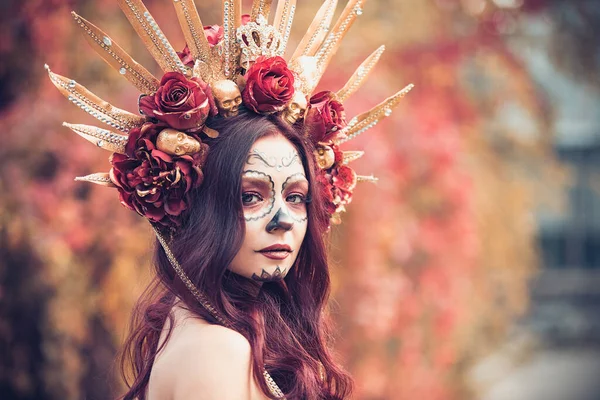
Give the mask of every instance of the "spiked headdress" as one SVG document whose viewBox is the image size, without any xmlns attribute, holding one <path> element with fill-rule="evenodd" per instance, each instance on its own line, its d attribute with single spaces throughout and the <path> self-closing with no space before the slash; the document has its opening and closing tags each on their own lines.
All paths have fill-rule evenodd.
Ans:
<svg viewBox="0 0 600 400">
<path fill-rule="evenodd" d="M 366 131 L 390 114 L 399 101 L 413 86 L 409 85 L 370 110 L 347 121 L 342 103 L 361 87 L 383 54 L 384 46 L 379 47 L 362 63 L 344 86 L 336 92 L 313 93 L 347 31 L 362 12 L 366 0 L 350 0 L 335 25 L 330 28 L 338 0 L 325 0 L 304 36 L 287 62 L 283 60 L 296 8 L 296 0 L 278 0 L 272 25 L 268 23 L 272 0 L 254 0 L 250 15 L 242 15 L 241 0 L 223 0 L 222 5 L 223 17 L 222 26 L 204 27 L 192 0 L 172 0 L 187 43 L 183 52 L 176 52 L 141 0 L 117 0 L 124 13 L 164 73 L 160 81 L 124 51 L 110 36 L 73 11 L 74 19 L 89 43 L 100 56 L 140 91 L 139 115 L 118 108 L 103 100 L 76 82 L 47 70 L 52 82 L 71 102 L 106 124 L 108 128 L 68 123 L 64 125 L 96 145 L 113 153 L 110 172 L 93 174 L 75 179 L 119 189 L 121 203 L 156 223 L 172 227 L 178 225 L 181 212 L 186 209 L 188 192 L 203 182 L 202 168 L 209 148 L 202 140 L 204 136 L 215 137 L 219 134 L 204 124 L 209 116 L 231 117 L 237 115 L 240 104 L 261 114 L 280 113 L 290 124 L 304 124 L 309 137 L 314 142 L 320 171 L 319 181 L 332 222 L 338 223 L 358 181 L 377 181 L 373 176 L 359 176 L 347 164 L 363 155 L 361 151 L 341 151 L 339 146 Z"/>
</svg>

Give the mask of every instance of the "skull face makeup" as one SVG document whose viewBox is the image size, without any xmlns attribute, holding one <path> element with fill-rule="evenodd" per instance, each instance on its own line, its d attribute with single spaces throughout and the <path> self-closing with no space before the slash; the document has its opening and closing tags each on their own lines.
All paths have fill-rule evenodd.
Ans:
<svg viewBox="0 0 600 400">
<path fill-rule="evenodd" d="M 242 98 L 241 93 L 237 85 L 232 80 L 220 80 L 211 85 L 214 98 L 215 98 L 217 107 L 220 114 L 226 118 L 238 115 L 239 107 L 242 102 Z"/>
<path fill-rule="evenodd" d="M 242 172 L 242 188 L 241 199 L 245 222 L 245 234 L 243 244 L 228 268 L 232 271 L 247 278 L 262 282 L 283 279 L 294 263 L 303 242 L 307 227 L 307 199 L 309 195 L 309 183 L 305 176 L 304 168 L 294 146 L 280 134 L 261 138 L 254 143 Z"/>
<path fill-rule="evenodd" d="M 298 120 L 303 118 L 306 110 L 308 106 L 308 102 L 306 96 L 302 93 L 300 91 L 296 91 L 291 101 L 286 108 L 283 113 L 285 120 L 291 124 L 295 124 Z"/>
<path fill-rule="evenodd" d="M 156 144 L 158 149 L 168 154 L 177 156 L 192 155 L 200 151 L 200 142 L 194 138 L 182 132 L 172 129 L 163 129 L 157 137 Z"/>
<path fill-rule="evenodd" d="M 335 154 L 333 150 L 330 146 L 326 145 L 320 145 L 315 151 L 315 156 L 318 164 L 321 169 L 327 169 L 332 167 L 335 161 Z"/>
</svg>

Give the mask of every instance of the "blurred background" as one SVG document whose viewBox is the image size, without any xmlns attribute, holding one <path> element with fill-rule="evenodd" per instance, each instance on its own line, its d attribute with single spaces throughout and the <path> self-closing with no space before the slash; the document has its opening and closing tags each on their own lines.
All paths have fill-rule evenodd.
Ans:
<svg viewBox="0 0 600 400">
<path fill-rule="evenodd" d="M 352 165 L 360 174 L 380 177 L 378 185 L 360 184 L 343 224 L 332 231 L 333 314 L 338 326 L 337 353 L 357 381 L 356 399 L 485 400 L 600 400 L 600 72 L 600 1 L 588 0 L 371 0 L 350 32 L 321 86 L 337 91 L 360 63 L 382 43 L 388 47 L 373 77 L 346 105 L 349 118 L 368 109 L 412 81 L 417 86 L 388 119 L 344 147 L 366 150 L 366 156 Z M 114 358 L 124 338 L 131 307 L 149 280 L 152 233 L 146 221 L 121 206 L 114 191 L 73 182 L 73 177 L 108 169 L 107 155 L 61 126 L 63 122 L 96 124 L 93 119 L 67 102 L 51 84 L 42 65 L 80 82 L 118 107 L 135 111 L 138 93 L 88 47 L 68 12 L 74 10 L 106 31 L 139 61 L 160 77 L 159 70 L 113 0 L 2 0 L 0 8 L 0 399 L 111 399 L 123 392 Z M 177 50 L 185 46 L 170 0 L 146 0 L 146 4 Z M 297 44 L 320 3 L 315 0 L 300 0 L 289 48 Z M 219 24 L 219 1 L 197 1 L 204 24 Z"/>
</svg>

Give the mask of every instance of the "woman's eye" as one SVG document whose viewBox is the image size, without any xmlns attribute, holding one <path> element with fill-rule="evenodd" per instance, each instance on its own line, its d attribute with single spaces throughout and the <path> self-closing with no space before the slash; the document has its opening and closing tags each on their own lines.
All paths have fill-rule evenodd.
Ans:
<svg viewBox="0 0 600 400">
<path fill-rule="evenodd" d="M 243 205 L 247 206 L 254 205 L 262 201 L 262 197 L 255 193 L 243 193 L 242 196 L 242 201 Z"/>
<path fill-rule="evenodd" d="M 299 204 L 306 203 L 305 198 L 305 196 L 298 194 L 292 194 L 294 195 L 289 195 L 285 200 L 293 204 Z"/>
</svg>

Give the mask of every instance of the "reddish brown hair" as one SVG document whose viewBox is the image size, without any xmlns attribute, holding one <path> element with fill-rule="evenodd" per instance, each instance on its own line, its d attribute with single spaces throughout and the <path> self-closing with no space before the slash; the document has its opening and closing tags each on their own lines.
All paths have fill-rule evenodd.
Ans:
<svg viewBox="0 0 600 400">
<path fill-rule="evenodd" d="M 251 345 L 254 378 L 264 393 L 273 399 L 261 374 L 265 365 L 288 399 L 344 399 L 350 396 L 353 380 L 331 358 L 328 324 L 324 312 L 330 290 L 330 282 L 325 242 L 326 216 L 320 196 L 311 195 L 312 200 L 308 205 L 308 229 L 296 261 L 283 281 L 263 284 L 258 294 L 251 293 L 255 283 L 229 272 L 227 268 L 243 243 L 245 225 L 241 201 L 241 172 L 253 143 L 263 136 L 278 133 L 287 138 L 298 150 L 312 191 L 317 190 L 312 147 L 301 133 L 276 116 L 264 116 L 242 111 L 238 117 L 210 122 L 212 127 L 220 132 L 220 137 L 209 141 L 210 153 L 204 169 L 205 182 L 194 194 L 186 219 L 171 241 L 171 249 L 189 278 L 204 292 L 221 315 L 230 323 L 231 327 L 246 337 Z M 140 299 L 134 311 L 130 334 L 126 341 L 121 359 L 123 375 L 130 388 L 123 399 L 144 399 L 153 363 L 157 353 L 160 335 L 176 296 L 184 299 L 187 307 L 208 322 L 217 323 L 211 315 L 194 300 L 175 275 L 163 250 L 157 242 L 155 256 L 157 278 Z M 126 372 L 133 367 L 133 379 L 129 383 Z"/>
</svg>

